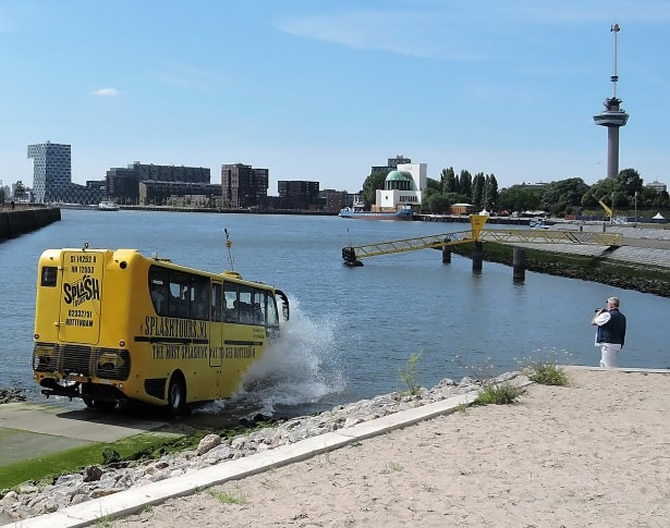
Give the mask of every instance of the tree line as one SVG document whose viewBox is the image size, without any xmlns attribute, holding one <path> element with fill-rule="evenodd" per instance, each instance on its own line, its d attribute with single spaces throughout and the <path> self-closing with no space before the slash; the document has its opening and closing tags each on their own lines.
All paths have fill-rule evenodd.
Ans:
<svg viewBox="0 0 670 528">
<path fill-rule="evenodd" d="M 578 177 L 569 178 L 544 184 L 518 184 L 499 190 L 495 175 L 481 172 L 474 175 L 464 169 L 457 174 L 452 167 L 442 169 L 439 180 L 429 178 L 422 198 L 421 213 L 446 214 L 455 203 L 469 203 L 479 210 L 485 209 L 491 212 L 517 212 L 543 210 L 554 216 L 581 214 L 582 209 L 599 209 L 601 201 L 614 210 L 650 209 L 665 210 L 670 209 L 670 197 L 667 192 L 644 186 L 644 182 L 637 170 L 630 168 L 622 170 L 615 178 L 604 178 L 590 186 Z M 376 189 L 383 189 L 386 177 L 390 170 L 372 172 L 363 183 L 362 199 L 368 209 L 376 201 Z"/>
<path fill-rule="evenodd" d="M 670 197 L 667 192 L 644 186 L 644 182 L 637 170 L 630 168 L 622 170 L 615 178 L 604 178 L 589 186 L 581 178 L 575 177 L 557 181 L 542 185 L 515 185 L 501 191 L 499 206 L 509 211 L 544 210 L 555 216 L 562 216 L 568 214 L 579 214 L 585 209 L 600 209 L 600 201 L 614 210 L 652 209 L 667 210 L 670 206 Z"/>
<path fill-rule="evenodd" d="M 478 173 L 473 176 L 468 170 L 463 170 L 457 175 L 452 166 L 441 171 L 440 180 L 428 178 L 426 188 L 423 192 L 421 208 L 422 212 L 439 214 L 448 212 L 452 205 L 458 203 L 468 203 L 480 208 L 490 210 L 494 207 L 499 198 L 498 185 L 495 175 L 491 174 Z M 362 199 L 367 210 L 376 200 L 376 189 L 384 189 L 385 180 L 391 169 L 372 172 L 364 181 L 362 193 Z"/>
</svg>

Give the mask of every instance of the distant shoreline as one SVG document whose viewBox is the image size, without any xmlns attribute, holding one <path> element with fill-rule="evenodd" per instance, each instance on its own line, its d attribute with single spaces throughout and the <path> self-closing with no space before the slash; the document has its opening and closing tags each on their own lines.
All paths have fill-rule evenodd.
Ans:
<svg viewBox="0 0 670 528">
<path fill-rule="evenodd" d="M 339 212 L 300 210 L 268 209 L 233 209 L 211 208 L 160 206 L 120 205 L 121 210 L 163 211 L 174 212 L 195 212 L 233 214 L 253 214 L 276 215 L 297 215 L 320 216 L 337 216 Z"/>
</svg>

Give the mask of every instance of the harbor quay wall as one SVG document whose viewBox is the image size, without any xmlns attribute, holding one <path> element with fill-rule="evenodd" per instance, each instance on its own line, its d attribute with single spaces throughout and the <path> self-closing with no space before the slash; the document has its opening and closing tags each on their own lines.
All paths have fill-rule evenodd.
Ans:
<svg viewBox="0 0 670 528">
<path fill-rule="evenodd" d="M 628 259 L 624 256 L 617 256 L 616 252 L 626 248 L 612 250 L 598 246 L 591 246 L 592 252 L 586 254 L 578 252 L 585 246 L 570 247 L 562 244 L 561 251 L 555 251 L 526 246 L 526 269 L 530 271 L 606 284 L 619 288 L 654 294 L 664 297 L 670 297 L 670 250 L 651 249 L 646 251 L 655 255 L 646 262 L 657 262 L 657 265 L 646 265 L 637 260 Z M 484 260 L 513 266 L 513 246 L 492 242 L 485 242 L 482 247 Z M 468 258 L 472 256 L 473 244 L 452 245 L 452 252 Z M 662 253 L 662 258 L 659 259 L 658 253 Z"/>
<path fill-rule="evenodd" d="M 430 214 L 416 213 L 412 216 L 414 221 L 433 222 L 458 223 L 470 223 L 470 215 L 446 215 Z M 521 217 L 517 218 L 509 216 L 489 216 L 486 224 L 517 225 L 522 225 L 529 226 L 531 218 Z"/>
<path fill-rule="evenodd" d="M 0 242 L 27 233 L 34 231 L 61 219 L 61 212 L 59 208 L 49 207 L 17 207 L 13 209 L 9 208 L 4 208 L 0 209 Z"/>
</svg>

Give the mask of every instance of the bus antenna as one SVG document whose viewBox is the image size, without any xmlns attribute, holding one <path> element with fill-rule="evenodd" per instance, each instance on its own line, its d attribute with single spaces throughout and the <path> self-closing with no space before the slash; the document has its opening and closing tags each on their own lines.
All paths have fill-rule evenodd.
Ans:
<svg viewBox="0 0 670 528">
<path fill-rule="evenodd" d="M 231 270 L 232 271 L 234 271 L 234 260 L 233 258 L 231 249 L 232 245 L 227 228 L 224 228 L 224 231 L 226 239 L 226 247 L 228 250 L 228 258 Z"/>
</svg>

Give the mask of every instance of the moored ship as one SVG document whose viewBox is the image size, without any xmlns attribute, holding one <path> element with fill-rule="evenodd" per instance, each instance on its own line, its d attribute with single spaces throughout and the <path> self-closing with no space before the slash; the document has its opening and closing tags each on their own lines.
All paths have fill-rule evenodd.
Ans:
<svg viewBox="0 0 670 528">
<path fill-rule="evenodd" d="M 375 220 L 411 220 L 413 217 L 413 210 L 411 206 L 405 206 L 395 211 L 385 212 L 365 211 L 354 208 L 347 207 L 339 211 L 339 216 L 343 218 L 368 219 Z"/>
<path fill-rule="evenodd" d="M 120 209 L 119 205 L 114 202 L 108 201 L 103 201 L 98 204 L 98 209 L 104 211 L 117 211 Z"/>
</svg>

